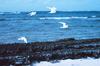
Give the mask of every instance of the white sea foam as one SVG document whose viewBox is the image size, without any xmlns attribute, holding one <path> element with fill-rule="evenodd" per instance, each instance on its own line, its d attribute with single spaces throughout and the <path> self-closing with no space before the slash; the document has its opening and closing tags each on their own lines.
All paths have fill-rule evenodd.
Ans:
<svg viewBox="0 0 100 66">
<path fill-rule="evenodd" d="M 100 66 L 100 59 L 86 58 L 88 59 L 79 59 L 71 60 L 73 59 L 61 60 L 60 62 L 56 63 L 52 63 L 44 61 L 36 64 L 33 64 L 33 66 L 35 65 L 36 66 Z"/>
<path fill-rule="evenodd" d="M 89 17 L 77 17 L 73 16 L 70 18 L 77 19 L 87 19 Z"/>
<path fill-rule="evenodd" d="M 94 15 L 95 16 L 90 16 L 93 18 L 97 17 Z"/>
<path fill-rule="evenodd" d="M 41 17 L 38 19 L 55 19 L 59 20 L 64 19 L 87 19 L 89 17 Z"/>
<path fill-rule="evenodd" d="M 70 19 L 70 17 L 40 17 L 40 19 L 58 19 L 56 20 L 65 19 Z"/>
</svg>

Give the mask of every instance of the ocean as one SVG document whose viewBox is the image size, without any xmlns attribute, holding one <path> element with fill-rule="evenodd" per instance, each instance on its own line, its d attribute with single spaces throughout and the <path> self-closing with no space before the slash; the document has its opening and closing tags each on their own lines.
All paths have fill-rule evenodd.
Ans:
<svg viewBox="0 0 100 66">
<path fill-rule="evenodd" d="M 0 12 L 0 43 L 23 43 L 23 41 L 18 40 L 18 38 L 23 36 L 27 38 L 28 42 L 38 42 L 36 41 L 40 42 L 43 41 L 43 42 L 47 41 L 51 41 L 67 38 L 83 39 L 94 38 L 100 38 L 100 12 L 98 11 L 68 11 L 70 12 L 62 11 L 57 11 L 56 13 L 52 14 L 47 11 L 37 11 L 37 14 L 33 16 L 31 16 L 30 17 L 29 12 Z M 68 26 L 68 28 L 67 29 L 59 28 L 63 25 L 58 22 L 63 22 L 67 24 Z"/>
</svg>

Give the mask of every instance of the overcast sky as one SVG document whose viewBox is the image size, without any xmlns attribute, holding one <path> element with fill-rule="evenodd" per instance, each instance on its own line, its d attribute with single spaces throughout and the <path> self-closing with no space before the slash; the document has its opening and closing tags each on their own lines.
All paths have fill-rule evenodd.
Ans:
<svg viewBox="0 0 100 66">
<path fill-rule="evenodd" d="M 49 10 L 45 7 L 50 6 L 54 6 L 58 9 L 56 10 L 62 11 L 60 10 L 67 11 L 77 11 L 75 10 L 80 11 L 78 10 L 85 11 L 100 11 L 100 0 L 0 0 L 0 11 L 30 11 L 34 10 L 38 11 L 36 10 L 40 11 L 43 10 L 41 11 L 45 11 Z"/>
</svg>

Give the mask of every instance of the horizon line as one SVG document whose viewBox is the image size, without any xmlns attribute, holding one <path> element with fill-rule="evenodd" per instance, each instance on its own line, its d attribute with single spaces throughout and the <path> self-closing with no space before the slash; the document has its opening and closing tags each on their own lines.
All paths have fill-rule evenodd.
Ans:
<svg viewBox="0 0 100 66">
<path fill-rule="evenodd" d="M 66 10 L 68 11 L 62 10 L 64 11 L 59 10 L 59 11 L 56 12 L 100 12 L 100 11 L 96 10 L 89 10 L 91 11 L 87 10 L 78 10 L 72 11 Z M 43 11 L 48 12 L 48 10 L 31 10 L 29 11 L 0 11 L 1 12 L 28 12 L 37 11 L 37 12 L 41 11 L 42 12 Z"/>
</svg>

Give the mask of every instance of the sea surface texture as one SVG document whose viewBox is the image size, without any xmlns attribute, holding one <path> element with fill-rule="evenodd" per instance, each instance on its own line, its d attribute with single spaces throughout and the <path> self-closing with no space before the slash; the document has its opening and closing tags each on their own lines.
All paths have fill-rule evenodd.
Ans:
<svg viewBox="0 0 100 66">
<path fill-rule="evenodd" d="M 14 13 L 8 12 L 0 12 L 0 43 L 23 43 L 23 41 L 17 39 L 20 37 L 24 37 L 23 36 L 27 38 L 28 42 L 35 42 L 40 41 L 38 42 L 45 41 L 43 42 L 47 41 L 51 41 L 67 38 L 83 39 L 94 38 L 100 38 L 100 12 L 94 11 L 91 12 L 91 11 L 74 12 L 66 12 L 62 11 L 64 12 L 58 11 L 57 13 L 51 14 L 47 11 L 37 11 L 37 14 L 33 16 L 31 16 L 30 17 L 29 12 L 23 12 L 17 13 L 19 12 Z M 62 26 L 63 25 L 58 22 L 63 22 L 67 24 L 68 26 L 69 27 L 65 29 L 63 28 L 59 28 L 62 27 Z"/>
</svg>

